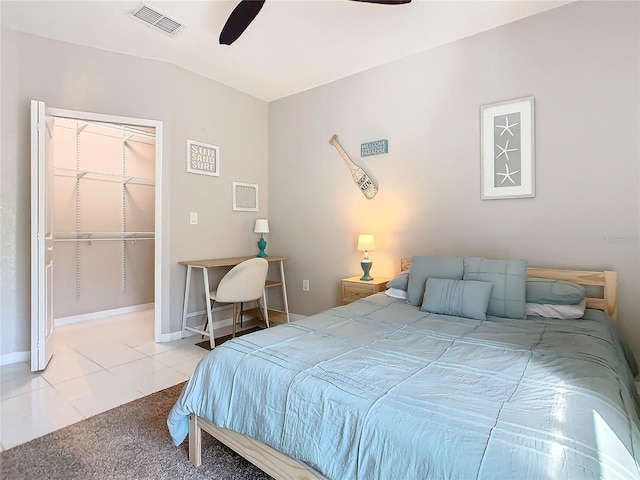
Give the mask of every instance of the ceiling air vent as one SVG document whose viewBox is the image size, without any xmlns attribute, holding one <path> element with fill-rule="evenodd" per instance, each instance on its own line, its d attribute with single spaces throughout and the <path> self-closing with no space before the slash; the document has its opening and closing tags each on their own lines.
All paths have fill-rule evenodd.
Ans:
<svg viewBox="0 0 640 480">
<path fill-rule="evenodd" d="M 138 19 L 146 24 L 174 36 L 183 25 L 177 21 L 158 11 L 142 3 L 141 2 L 135 10 L 130 13 L 131 16 Z"/>
</svg>

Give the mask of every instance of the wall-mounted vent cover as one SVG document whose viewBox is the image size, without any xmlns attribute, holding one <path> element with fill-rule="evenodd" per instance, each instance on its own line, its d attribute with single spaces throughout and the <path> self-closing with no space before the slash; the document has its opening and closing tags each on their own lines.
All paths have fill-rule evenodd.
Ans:
<svg viewBox="0 0 640 480">
<path fill-rule="evenodd" d="M 183 25 L 177 21 L 158 11 L 142 3 L 137 6 L 135 10 L 130 13 L 130 16 L 138 19 L 148 25 L 174 36 Z"/>
</svg>

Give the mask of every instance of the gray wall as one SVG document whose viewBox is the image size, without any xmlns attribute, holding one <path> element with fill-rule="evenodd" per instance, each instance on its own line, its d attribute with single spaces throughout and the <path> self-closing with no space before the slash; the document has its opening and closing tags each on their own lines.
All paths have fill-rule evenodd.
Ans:
<svg viewBox="0 0 640 480">
<path fill-rule="evenodd" d="M 306 315 L 339 304 L 339 278 L 360 274 L 360 253 L 356 251 L 357 233 L 375 233 L 378 250 L 371 252 L 374 276 L 392 276 L 399 269 L 398 259 L 416 254 L 528 258 L 531 266 L 618 270 L 620 327 L 636 353 L 640 356 L 639 298 L 640 143 L 639 4 L 635 2 L 577 2 L 269 104 L 269 163 L 271 240 L 293 258 L 287 271 L 291 310 Z M 529 95 L 535 96 L 536 168 L 536 198 L 480 201 L 479 106 Z M 353 185 L 347 167 L 328 140 L 335 132 L 351 158 L 368 168 L 379 181 L 379 194 L 369 201 Z M 390 154 L 360 158 L 360 143 L 388 138 Z M 302 292 L 302 279 L 310 279 L 310 293 Z"/>
<path fill-rule="evenodd" d="M 30 350 L 30 232 L 29 103 L 31 99 L 44 100 L 49 107 L 152 119 L 163 121 L 163 261 L 163 291 L 163 333 L 180 331 L 185 271 L 177 262 L 183 260 L 249 254 L 255 250 L 254 219 L 268 216 L 267 153 L 267 135 L 268 105 L 262 101 L 172 65 L 78 46 L 2 29 L 1 40 L 1 203 L 1 327 L 0 356 L 8 356 Z M 220 147 L 220 178 L 186 173 L 186 139 L 216 144 Z M 231 181 L 241 181 L 259 184 L 261 212 L 256 213 L 238 213 L 231 210 Z M 189 226 L 189 211 L 199 212 L 199 226 Z"/>
</svg>

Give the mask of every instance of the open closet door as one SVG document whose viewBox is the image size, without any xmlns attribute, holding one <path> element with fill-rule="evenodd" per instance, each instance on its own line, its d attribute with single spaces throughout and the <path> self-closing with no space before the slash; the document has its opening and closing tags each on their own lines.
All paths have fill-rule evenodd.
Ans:
<svg viewBox="0 0 640 480">
<path fill-rule="evenodd" d="M 53 308 L 53 198 L 52 194 L 53 184 L 53 161 L 52 156 L 53 124 L 54 118 L 47 114 L 46 103 L 32 100 L 31 105 L 31 367 L 32 371 L 44 370 L 52 356 L 54 327 Z"/>
</svg>

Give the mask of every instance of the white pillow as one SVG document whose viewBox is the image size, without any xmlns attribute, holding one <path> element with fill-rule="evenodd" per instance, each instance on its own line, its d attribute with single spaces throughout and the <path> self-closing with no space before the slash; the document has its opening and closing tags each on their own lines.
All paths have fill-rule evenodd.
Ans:
<svg viewBox="0 0 640 480">
<path fill-rule="evenodd" d="M 387 295 L 393 298 L 403 299 L 407 299 L 408 293 L 409 292 L 400 289 L 394 288 L 390 288 L 385 291 L 386 296 Z"/>
<path fill-rule="evenodd" d="M 566 319 L 577 319 L 583 317 L 586 307 L 586 297 L 582 302 L 576 305 L 562 305 L 548 304 L 526 303 L 525 307 L 527 315 L 540 317 Z"/>
</svg>

